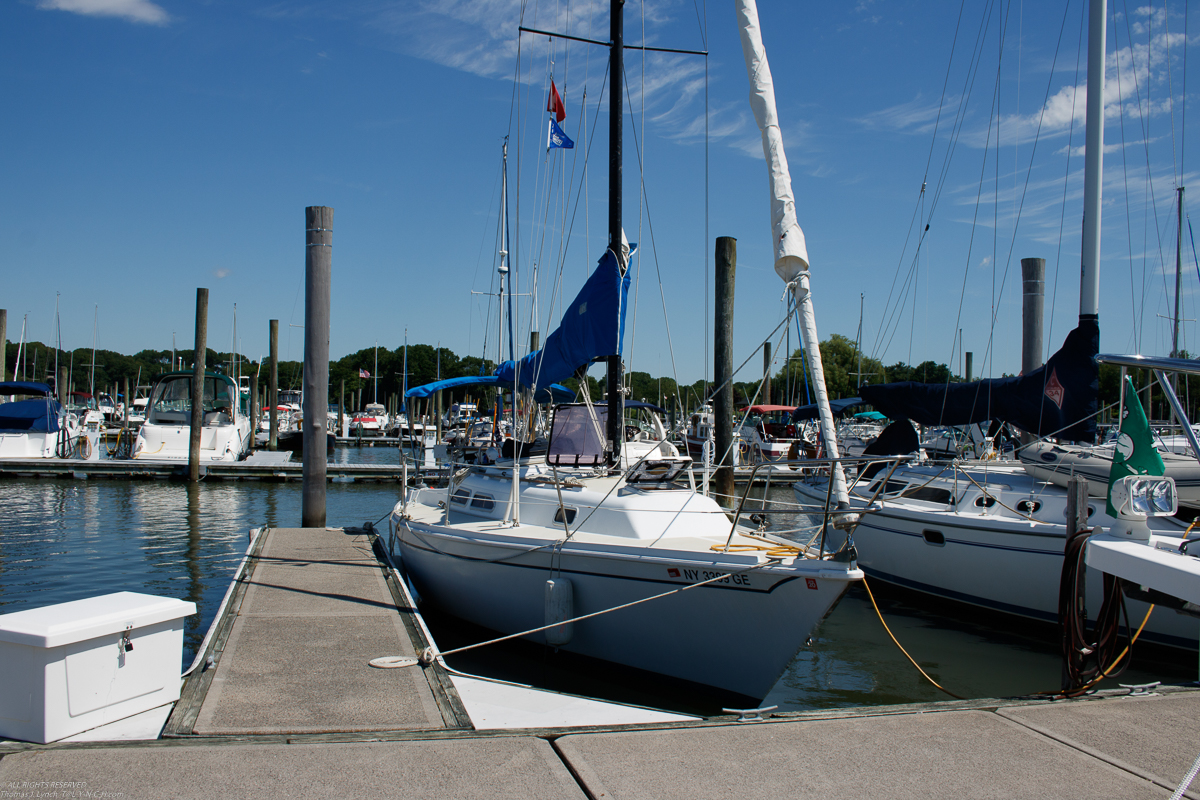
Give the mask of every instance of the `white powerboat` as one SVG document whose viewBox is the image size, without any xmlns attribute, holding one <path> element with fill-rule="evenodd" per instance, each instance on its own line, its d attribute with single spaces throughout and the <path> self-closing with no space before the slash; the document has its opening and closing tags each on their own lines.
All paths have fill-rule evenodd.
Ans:
<svg viewBox="0 0 1200 800">
<path fill-rule="evenodd" d="M 192 399 L 192 372 L 173 372 L 160 376 L 152 389 L 145 422 L 140 428 L 134 447 L 134 459 L 161 461 L 187 461 L 189 457 Z M 250 420 L 239 408 L 237 386 L 231 378 L 223 374 L 205 373 L 203 390 L 203 426 L 201 434 L 199 457 L 201 462 L 241 460 L 250 452 L 252 433 Z"/>
<path fill-rule="evenodd" d="M 387 429 L 388 417 L 385 407 L 381 404 L 375 403 L 366 404 L 365 409 L 352 415 L 350 422 L 351 434 L 359 436 L 372 436 L 376 437 L 383 436 Z"/>
<path fill-rule="evenodd" d="M 53 396 L 53 390 L 43 382 L 0 382 L 0 396 L 22 396 L 30 398 L 0 403 L 0 458 L 11 459 L 70 458 L 99 459 L 99 429 L 89 430 L 83 426 L 77 416 L 68 412 Z"/>
</svg>

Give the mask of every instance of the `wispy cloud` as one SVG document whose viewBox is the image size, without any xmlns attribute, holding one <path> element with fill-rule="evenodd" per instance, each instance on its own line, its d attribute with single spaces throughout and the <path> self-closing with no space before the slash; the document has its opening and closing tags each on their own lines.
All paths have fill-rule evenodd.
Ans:
<svg viewBox="0 0 1200 800">
<path fill-rule="evenodd" d="M 918 135 L 930 134 L 940 114 L 943 135 L 949 135 L 955 115 L 963 111 L 968 119 L 975 115 L 976 125 L 962 125 L 959 142 L 974 148 L 995 147 L 997 135 L 1002 146 L 1029 143 L 1036 137 L 1061 138 L 1073 129 L 1081 136 L 1086 111 L 1087 85 L 1082 81 L 1061 86 L 1050 93 L 1045 102 L 1030 114 L 1003 114 L 982 126 L 978 114 L 971 115 L 972 97 L 963 107 L 960 97 L 948 97 L 940 103 L 926 101 L 921 97 L 871 113 L 857 120 L 866 127 Z M 1178 75 L 1187 38 L 1181 33 L 1167 33 L 1164 10 L 1142 7 L 1130 13 L 1131 20 L 1128 31 L 1137 43 L 1119 48 L 1106 56 L 1105 95 L 1105 118 L 1110 121 L 1125 118 L 1127 124 L 1144 125 L 1150 119 L 1170 113 L 1172 92 L 1179 94 L 1180 86 L 1171 87 L 1171 60 Z M 985 99 L 991 95 L 976 88 L 976 97 Z"/>
<path fill-rule="evenodd" d="M 39 0 L 37 7 L 44 10 L 59 10 L 89 16 L 115 17 L 136 23 L 163 26 L 169 23 L 170 17 L 163 8 L 149 0 Z"/>
<path fill-rule="evenodd" d="M 219 280 L 223 279 L 227 277 L 231 274 L 230 270 L 226 268 L 218 268 L 213 271 L 213 276 Z"/>
</svg>

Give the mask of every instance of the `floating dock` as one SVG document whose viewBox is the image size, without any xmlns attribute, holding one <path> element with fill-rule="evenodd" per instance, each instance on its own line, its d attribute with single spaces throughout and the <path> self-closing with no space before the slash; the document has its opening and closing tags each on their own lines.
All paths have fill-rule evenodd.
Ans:
<svg viewBox="0 0 1200 800">
<path fill-rule="evenodd" d="M 158 740 L 115 741 L 101 730 L 45 746 L 0 741 L 0 788 L 10 797 L 97 797 L 148 798 L 406 796 L 428 798 L 776 798 L 784 796 L 891 798 L 1035 797 L 1167 798 L 1189 770 L 1200 743 L 1200 690 L 1167 687 L 1145 697 L 1106 692 L 1079 700 L 980 700 L 774 714 L 741 723 L 731 716 L 701 719 L 523 689 L 455 675 L 435 661 L 428 666 L 376 670 L 368 662 L 380 656 L 415 656 L 430 645 L 428 632 L 376 536 L 367 531 L 334 529 L 275 529 L 257 535 L 185 687 Z M 591 724 L 566 726 L 572 716 Z"/>
<path fill-rule="evenodd" d="M 0 459 L 0 478 L 128 479 L 133 480 L 186 480 L 188 476 L 188 463 L 144 460 L 85 460 L 51 459 Z M 203 480 L 284 482 L 303 480 L 303 463 L 290 460 L 290 453 L 257 451 L 244 461 L 201 463 L 200 474 Z M 401 483 L 407 478 L 410 483 L 415 482 L 418 472 L 411 466 L 406 469 L 399 465 L 327 463 L 327 482 L 348 482 Z M 421 468 L 420 477 L 427 482 L 444 481 L 449 473 L 445 468 Z"/>
</svg>

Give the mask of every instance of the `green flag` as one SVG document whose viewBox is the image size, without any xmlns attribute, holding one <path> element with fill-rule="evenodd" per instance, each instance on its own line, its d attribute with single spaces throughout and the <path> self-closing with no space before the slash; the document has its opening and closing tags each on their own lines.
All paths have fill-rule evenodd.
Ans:
<svg viewBox="0 0 1200 800">
<path fill-rule="evenodd" d="M 1125 393 L 1124 410 L 1125 416 L 1120 425 L 1120 431 L 1116 443 L 1110 475 L 1107 508 L 1107 514 L 1116 519 L 1117 513 L 1111 502 L 1111 493 L 1113 484 L 1126 476 L 1136 474 L 1162 476 L 1165 470 L 1162 458 L 1154 446 L 1153 435 L 1131 379 L 1126 376 L 1124 389 Z"/>
</svg>

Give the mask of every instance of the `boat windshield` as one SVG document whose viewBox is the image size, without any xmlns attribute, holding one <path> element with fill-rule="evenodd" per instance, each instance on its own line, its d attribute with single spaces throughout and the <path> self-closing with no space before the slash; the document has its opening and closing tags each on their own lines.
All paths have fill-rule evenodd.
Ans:
<svg viewBox="0 0 1200 800">
<path fill-rule="evenodd" d="M 190 423 L 191 405 L 191 379 L 188 375 L 165 379 L 157 384 L 150 402 L 150 423 L 155 424 L 169 424 L 186 425 Z M 219 378 L 209 376 L 204 379 L 202 408 L 205 413 L 225 409 L 228 413 L 233 407 L 230 384 Z"/>
</svg>

